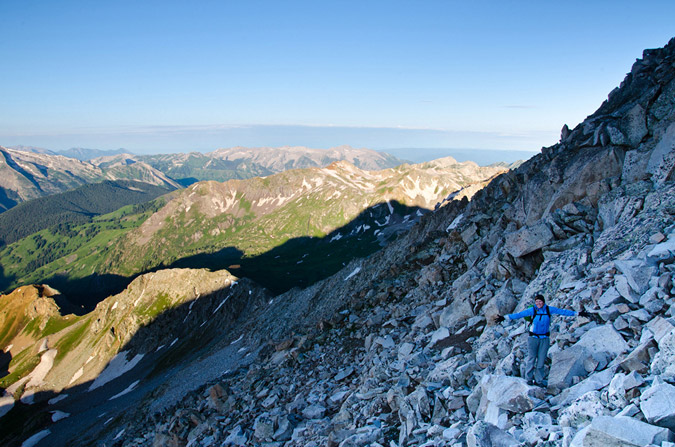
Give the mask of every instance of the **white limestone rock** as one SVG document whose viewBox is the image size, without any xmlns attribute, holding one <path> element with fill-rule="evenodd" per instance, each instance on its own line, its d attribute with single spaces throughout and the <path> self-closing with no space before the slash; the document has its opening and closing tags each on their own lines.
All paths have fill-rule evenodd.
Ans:
<svg viewBox="0 0 675 447">
<path fill-rule="evenodd" d="M 597 416 L 592 422 L 587 430 L 577 433 L 571 445 L 583 447 L 643 447 L 654 444 L 660 446 L 662 442 L 673 440 L 673 433 L 667 429 L 651 425 L 633 418 L 622 416 L 613 417 L 609 416 Z"/>
<path fill-rule="evenodd" d="M 657 378 L 653 383 L 652 386 L 643 393 L 640 400 L 640 409 L 645 416 L 648 422 L 675 431 L 675 386 L 668 384 Z"/>
</svg>

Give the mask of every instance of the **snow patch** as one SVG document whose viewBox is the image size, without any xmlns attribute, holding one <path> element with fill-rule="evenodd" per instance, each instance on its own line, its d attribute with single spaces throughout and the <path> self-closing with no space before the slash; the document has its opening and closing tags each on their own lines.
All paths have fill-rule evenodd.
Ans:
<svg viewBox="0 0 675 447">
<path fill-rule="evenodd" d="M 111 311 L 116 309 L 118 306 L 118 302 L 116 301 L 113 306 L 112 305 Z"/>
<path fill-rule="evenodd" d="M 4 416 L 4 415 L 12 409 L 15 403 L 14 398 L 11 394 L 7 393 L 5 395 L 0 397 L 0 417 Z"/>
<path fill-rule="evenodd" d="M 134 302 L 133 307 L 136 307 L 143 297 L 145 292 L 145 289 L 144 289 L 138 299 Z"/>
<path fill-rule="evenodd" d="M 122 429 L 115 437 L 113 440 L 117 440 L 118 439 L 124 434 L 126 429 Z"/>
<path fill-rule="evenodd" d="M 342 234 L 338 233 L 334 236 L 333 236 L 329 242 L 333 242 L 339 240 L 343 237 Z"/>
<path fill-rule="evenodd" d="M 134 368 L 141 360 L 145 356 L 142 354 L 137 354 L 131 361 L 127 361 L 127 351 L 122 351 L 114 357 L 103 371 L 95 380 L 93 384 L 89 387 L 88 391 L 91 391 L 113 380 Z"/>
<path fill-rule="evenodd" d="M 172 347 L 175 343 L 179 341 L 179 338 L 175 338 L 171 343 L 169 347 Z"/>
<path fill-rule="evenodd" d="M 21 447 L 34 447 L 40 441 L 48 436 L 52 432 L 48 429 L 44 430 L 43 430 L 32 436 L 26 440 L 21 444 Z"/>
<path fill-rule="evenodd" d="M 394 214 L 394 209 L 390 202 L 388 200 L 386 203 L 389 209 L 390 213 L 390 214 Z"/>
<path fill-rule="evenodd" d="M 70 415 L 71 414 L 60 411 L 56 410 L 51 412 L 52 414 L 52 418 L 51 418 L 53 422 L 57 422 L 58 421 L 69 417 Z"/>
<path fill-rule="evenodd" d="M 228 300 L 229 300 L 230 296 L 228 295 L 216 308 L 213 312 L 214 315 Z"/>
<path fill-rule="evenodd" d="M 403 185 L 403 190 L 412 200 L 419 196 L 423 198 L 427 203 L 432 203 L 438 200 L 435 192 L 438 188 L 438 184 L 437 180 L 433 180 L 430 185 L 422 186 L 420 184 L 420 177 L 414 180 L 410 179 L 411 184 L 412 182 L 412 187 L 408 187 L 408 185 Z"/>
<path fill-rule="evenodd" d="M 57 349 L 49 349 L 41 356 L 41 360 L 37 367 L 31 372 L 29 376 L 30 378 L 25 387 L 39 386 L 43 384 L 44 379 L 51 369 L 54 363 L 54 359 L 57 354 Z"/>
<path fill-rule="evenodd" d="M 82 366 L 79 370 L 77 370 L 71 379 L 69 383 L 69 385 L 73 384 L 78 379 L 83 376 L 84 370 Z"/>
<path fill-rule="evenodd" d="M 137 386 L 141 380 L 137 380 L 130 385 L 124 390 L 108 399 L 110 401 L 117 398 L 129 393 L 134 390 Z"/>
<path fill-rule="evenodd" d="M 448 232 L 457 228 L 461 222 L 464 217 L 464 216 L 463 212 L 462 214 L 458 215 L 447 228 L 446 231 L 447 232 Z"/>
<path fill-rule="evenodd" d="M 49 400 L 48 399 L 48 404 L 53 405 L 65 399 L 70 395 L 67 394 L 62 394 L 58 396 Z"/>
<path fill-rule="evenodd" d="M 344 281 L 346 281 L 350 279 L 360 272 L 361 271 L 361 267 L 357 267 L 354 271 L 347 276 Z"/>
<path fill-rule="evenodd" d="M 164 348 L 165 345 L 162 345 L 158 346 L 155 352 L 157 352 Z"/>
<path fill-rule="evenodd" d="M 243 339 L 243 335 L 242 334 L 239 338 L 231 342 L 230 345 L 232 345 L 242 340 Z"/>
</svg>

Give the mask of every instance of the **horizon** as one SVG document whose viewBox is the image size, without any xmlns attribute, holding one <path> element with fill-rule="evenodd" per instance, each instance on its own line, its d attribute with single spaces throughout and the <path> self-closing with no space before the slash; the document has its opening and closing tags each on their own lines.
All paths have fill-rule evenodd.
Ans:
<svg viewBox="0 0 675 447">
<path fill-rule="evenodd" d="M 514 5 L 492 2 L 477 4 L 433 1 L 412 5 L 406 2 L 344 2 L 329 5 L 303 1 L 245 4 L 213 2 L 189 5 L 178 2 L 126 2 L 86 5 L 68 1 L 55 4 L 0 3 L 0 15 L 4 31 L 0 44 L 0 56 L 5 63 L 0 91 L 0 146 L 38 146 L 57 151 L 78 147 L 112 150 L 122 147 L 133 153 L 207 152 L 223 147 L 265 147 L 298 146 L 325 148 L 347 145 L 385 151 L 392 148 L 467 148 L 535 153 L 558 142 L 562 125 L 574 127 L 597 109 L 613 89 L 618 86 L 645 49 L 664 46 L 672 36 L 668 32 L 675 9 L 673 2 L 571 2 L 568 9 L 583 8 L 584 14 L 563 15 L 559 4 L 527 2 Z"/>
</svg>

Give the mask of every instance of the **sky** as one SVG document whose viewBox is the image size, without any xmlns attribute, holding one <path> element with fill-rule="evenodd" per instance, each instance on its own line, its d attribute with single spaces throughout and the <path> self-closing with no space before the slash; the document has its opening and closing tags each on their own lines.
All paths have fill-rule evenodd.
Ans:
<svg viewBox="0 0 675 447">
<path fill-rule="evenodd" d="M 669 1 L 412 1 L 120 1 L 113 2 L 0 0 L 0 146 L 25 145 L 61 150 L 76 147 L 103 149 L 124 148 L 135 153 L 206 151 L 235 146 L 302 146 L 322 148 L 346 145 L 376 149 L 399 148 L 462 148 L 536 152 L 558 142 L 563 123 L 573 127 L 594 112 L 625 76 L 645 48 L 663 47 L 675 34 L 675 2 Z"/>
</svg>

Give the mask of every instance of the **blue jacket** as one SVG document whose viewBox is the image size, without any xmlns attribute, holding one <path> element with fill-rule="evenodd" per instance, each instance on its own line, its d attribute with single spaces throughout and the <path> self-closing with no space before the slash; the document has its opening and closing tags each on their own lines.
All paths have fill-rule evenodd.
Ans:
<svg viewBox="0 0 675 447">
<path fill-rule="evenodd" d="M 564 316 L 576 316 L 577 312 L 569 310 L 556 308 L 551 306 L 544 305 L 540 310 L 534 306 L 528 308 L 518 313 L 510 314 L 505 316 L 512 320 L 529 316 L 529 317 L 533 317 L 529 330 L 532 335 L 543 336 L 548 336 L 550 332 L 550 318 L 546 310 L 547 306 L 551 315 L 556 314 Z"/>
</svg>

